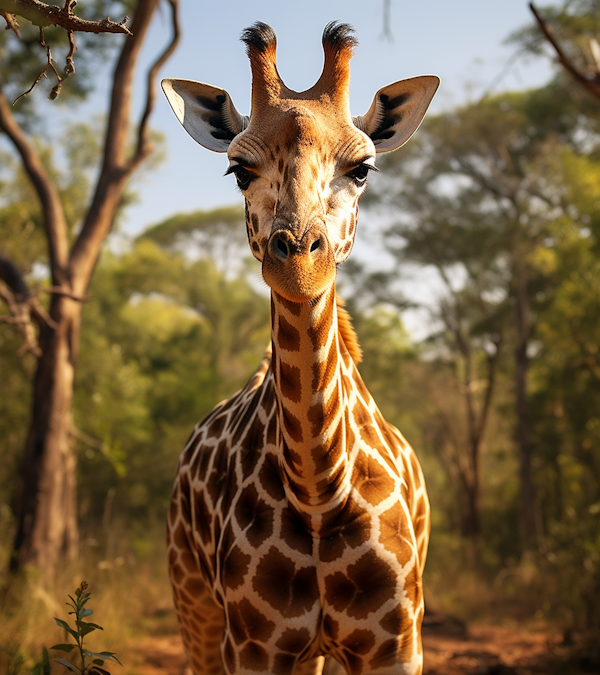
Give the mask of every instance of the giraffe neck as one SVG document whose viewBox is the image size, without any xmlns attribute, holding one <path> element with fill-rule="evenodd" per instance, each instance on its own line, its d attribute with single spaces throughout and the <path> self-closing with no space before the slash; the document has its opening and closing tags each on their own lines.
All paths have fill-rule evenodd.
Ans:
<svg viewBox="0 0 600 675">
<path fill-rule="evenodd" d="M 333 286 L 313 303 L 293 303 L 272 291 L 272 318 L 273 369 L 280 433 L 280 462 L 283 469 L 285 487 L 290 501 L 314 527 L 318 528 L 321 516 L 343 502 L 350 488 L 348 477 L 349 458 L 346 450 L 349 430 L 346 403 L 350 381 L 348 376 L 352 361 L 339 334 L 335 290 Z"/>
</svg>

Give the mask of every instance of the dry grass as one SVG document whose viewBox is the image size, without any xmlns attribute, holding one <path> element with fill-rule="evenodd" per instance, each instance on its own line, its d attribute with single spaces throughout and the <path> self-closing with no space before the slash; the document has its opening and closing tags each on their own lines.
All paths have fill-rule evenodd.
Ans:
<svg viewBox="0 0 600 675">
<path fill-rule="evenodd" d="M 86 639 L 86 646 L 93 651 L 115 651 L 124 665 L 123 671 L 117 665 L 113 670 L 114 675 L 135 671 L 135 666 L 128 656 L 132 642 L 141 635 L 171 634 L 178 631 L 166 569 L 166 558 L 162 536 L 153 536 L 142 545 L 132 546 L 132 541 L 125 541 L 118 555 L 104 556 L 90 553 L 62 573 L 51 591 L 43 589 L 34 573 L 17 579 L 0 579 L 3 590 L 0 599 L 0 675 L 26 675 L 41 657 L 43 647 L 66 641 L 65 632 L 56 625 L 53 616 L 69 621 L 67 598 L 85 578 L 92 596 L 87 606 L 95 612 L 90 620 L 102 626 L 103 630 L 92 633 Z M 52 661 L 54 673 L 66 673 L 65 669 Z M 50 659 L 64 655 L 57 652 L 50 652 Z"/>
</svg>

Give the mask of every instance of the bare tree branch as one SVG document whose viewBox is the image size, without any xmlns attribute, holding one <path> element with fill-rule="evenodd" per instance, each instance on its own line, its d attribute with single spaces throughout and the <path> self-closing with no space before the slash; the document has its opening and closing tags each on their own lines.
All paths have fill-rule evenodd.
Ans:
<svg viewBox="0 0 600 675">
<path fill-rule="evenodd" d="M 6 22 L 6 30 L 12 30 L 18 38 L 20 35 L 20 27 L 13 14 L 4 11 L 0 11 L 0 16 L 2 16 Z"/>
<path fill-rule="evenodd" d="M 391 0 L 383 0 L 383 24 L 382 39 L 387 40 L 390 42 L 394 42 L 393 34 L 391 28 Z"/>
<path fill-rule="evenodd" d="M 37 153 L 13 117 L 10 107 L 2 90 L 0 88 L 0 128 L 9 138 L 22 158 L 23 164 L 40 200 L 48 239 L 50 268 L 53 286 L 69 288 L 67 270 L 68 252 L 67 224 L 61 200 L 56 187 L 44 167 Z"/>
<path fill-rule="evenodd" d="M 72 12 L 72 8 L 75 4 L 73 0 L 66 0 L 64 7 L 60 7 L 35 0 L 0 0 L 0 14 L 9 22 L 5 15 L 11 15 L 14 22 L 14 14 L 27 19 L 32 23 L 42 28 L 51 25 L 55 25 L 71 31 L 98 33 L 109 33 L 132 34 L 124 24 L 129 20 L 126 16 L 121 22 L 115 22 L 108 18 L 98 21 L 91 21 L 79 18 Z"/>
<path fill-rule="evenodd" d="M 38 290 L 41 292 L 66 297 L 79 302 L 89 302 L 93 297 L 89 295 L 81 296 L 69 291 L 59 287 L 49 286 L 51 287 L 43 287 Z"/>
<path fill-rule="evenodd" d="M 98 251 L 101 243 L 108 234 L 121 198 L 124 184 L 151 150 L 147 137 L 148 118 L 153 107 L 156 73 L 165 60 L 170 56 L 179 39 L 179 27 L 177 18 L 178 0 L 168 0 L 172 9 L 173 38 L 170 44 L 149 70 L 146 108 L 142 116 L 138 136 L 138 145 L 131 158 L 127 158 L 127 137 L 131 104 L 132 82 L 137 59 L 152 17 L 159 0 L 146 0 L 140 2 L 131 27 L 133 35 L 125 44 L 115 72 L 103 164 L 93 201 L 71 255 L 73 290 L 79 294 L 85 293 L 97 255 L 90 251 Z"/>
<path fill-rule="evenodd" d="M 62 84 L 62 79 L 55 66 L 54 65 L 51 52 L 49 45 L 45 41 L 43 28 L 40 28 L 40 44 L 46 49 L 47 55 L 47 62 L 38 75 L 36 79 L 29 89 L 17 97 L 13 102 L 13 106 L 22 98 L 30 93 L 45 75 L 46 71 L 50 68 L 52 69 L 58 81 L 54 88 L 53 88 L 49 97 L 53 100 L 59 95 Z"/>
<path fill-rule="evenodd" d="M 585 73 L 581 72 L 565 54 L 553 34 L 552 30 L 544 20 L 532 2 L 528 4 L 538 24 L 546 39 L 554 49 L 557 55 L 559 62 L 572 77 L 592 93 L 595 97 L 600 98 L 600 73 L 596 70 L 592 78 L 587 77 Z"/>
<path fill-rule="evenodd" d="M 56 324 L 31 292 L 20 272 L 10 260 L 0 255 L 0 280 L 5 284 L 0 286 L 0 297 L 6 304 L 10 312 L 9 316 L 0 316 L 0 323 L 7 323 L 16 325 L 22 333 L 24 340 L 23 344 L 17 353 L 19 356 L 25 353 L 31 353 L 39 357 L 42 352 L 38 344 L 35 328 L 32 322 L 32 316 L 39 325 L 43 323 L 54 329 Z"/>
<path fill-rule="evenodd" d="M 171 18 L 173 34 L 171 41 L 164 51 L 156 60 L 148 71 L 147 80 L 147 92 L 146 105 L 139 124 L 137 148 L 130 162 L 132 169 L 142 162 L 145 158 L 152 150 L 151 144 L 149 140 L 149 133 L 148 124 L 150 116 L 153 110 L 156 96 L 156 77 L 160 69 L 176 49 L 180 38 L 180 29 L 178 16 L 179 0 L 168 0 L 171 10 Z"/>
<path fill-rule="evenodd" d="M 76 47 L 74 35 L 74 31 L 100 33 L 123 33 L 131 35 L 130 30 L 123 25 L 128 20 L 128 16 L 118 23 L 112 21 L 108 18 L 100 21 L 90 21 L 82 19 L 73 14 L 72 10 L 77 0 L 66 0 L 62 8 L 35 0 L 0 0 L 0 13 L 7 22 L 7 28 L 12 28 L 16 35 L 20 36 L 15 18 L 15 14 L 22 16 L 40 28 L 40 44 L 47 50 L 47 62 L 30 88 L 13 101 L 13 105 L 21 98 L 29 94 L 41 80 L 49 68 L 53 70 L 58 81 L 50 93 L 50 99 L 55 99 L 60 93 L 63 80 L 54 65 L 49 45 L 46 44 L 44 37 L 44 28 L 50 25 L 55 25 L 63 28 L 67 31 L 70 46 L 70 50 L 66 58 L 65 77 L 75 72 L 73 57 Z"/>
</svg>

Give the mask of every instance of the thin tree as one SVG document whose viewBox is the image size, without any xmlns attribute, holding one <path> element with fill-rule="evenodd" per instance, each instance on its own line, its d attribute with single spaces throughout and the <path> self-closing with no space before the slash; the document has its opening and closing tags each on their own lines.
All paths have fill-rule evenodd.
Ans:
<svg viewBox="0 0 600 675">
<path fill-rule="evenodd" d="M 13 311 L 13 317 L 25 333 L 29 332 L 29 349 L 38 357 L 33 389 L 31 421 L 24 454 L 20 489 L 17 498 L 17 528 L 11 565 L 13 570 L 32 565 L 40 570 L 44 582 L 51 583 L 61 561 L 76 556 L 78 536 L 76 510 L 76 458 L 73 451 L 71 411 L 75 368 L 78 354 L 82 307 L 102 245 L 110 231 L 130 178 L 153 151 L 148 123 L 154 106 L 157 72 L 173 52 L 179 39 L 178 0 L 167 0 L 171 13 L 172 40 L 148 70 L 145 108 L 138 123 L 136 137 L 132 138 L 131 109 L 133 82 L 142 47 L 160 0 L 138 0 L 130 27 L 132 35 L 125 40 L 113 74 L 111 97 L 100 172 L 79 233 L 70 238 L 64 207 L 56 185 L 33 143 L 13 116 L 5 91 L 0 88 L 0 129 L 12 143 L 39 198 L 47 244 L 51 294 L 48 311 L 41 310 L 19 270 L 6 259 L 0 259 L 0 277 L 4 283 L 2 295 Z M 37 325 L 38 343 L 33 342 L 29 319 Z"/>
</svg>

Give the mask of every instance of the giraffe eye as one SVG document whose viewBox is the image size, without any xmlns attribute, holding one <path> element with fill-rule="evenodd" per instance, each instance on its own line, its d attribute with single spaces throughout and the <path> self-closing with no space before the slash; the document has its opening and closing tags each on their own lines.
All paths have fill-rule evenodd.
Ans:
<svg viewBox="0 0 600 675">
<path fill-rule="evenodd" d="M 346 176 L 352 179 L 357 186 L 361 186 L 366 183 L 368 174 L 370 170 L 376 170 L 374 166 L 364 163 L 363 163 L 351 171 L 346 174 Z"/>
<path fill-rule="evenodd" d="M 235 168 L 234 172 L 238 187 L 244 192 L 249 186 L 254 177 L 248 170 L 240 166 Z"/>
</svg>

